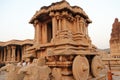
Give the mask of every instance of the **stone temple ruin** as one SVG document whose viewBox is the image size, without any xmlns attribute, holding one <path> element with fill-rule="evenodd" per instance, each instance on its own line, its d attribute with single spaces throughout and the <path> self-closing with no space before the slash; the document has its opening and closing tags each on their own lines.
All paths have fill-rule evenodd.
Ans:
<svg viewBox="0 0 120 80">
<path fill-rule="evenodd" d="M 112 29 L 111 37 L 110 42 L 110 52 L 112 57 L 115 58 L 120 58 L 120 23 L 117 18 L 116 18 L 113 24 Z"/>
<path fill-rule="evenodd" d="M 89 18 L 87 14 L 83 11 L 83 9 L 77 6 L 70 6 L 70 4 L 66 1 L 64 0 L 59 2 L 53 3 L 49 6 L 45 6 L 43 7 L 38 11 L 36 11 L 36 12 L 32 18 L 29 23 L 33 24 L 35 31 L 34 43 L 33 46 L 27 49 L 27 54 L 23 56 L 26 57 L 34 56 L 38 58 L 41 57 L 45 57 L 47 62 L 46 63 L 52 70 L 52 72 L 54 75 L 55 80 L 86 80 L 94 78 L 99 79 L 101 79 L 101 76 L 99 74 L 103 67 L 103 65 L 100 58 L 96 48 L 91 42 L 88 32 L 88 25 L 92 22 Z"/>
<path fill-rule="evenodd" d="M 110 66 L 112 71 L 120 71 L 120 23 L 118 19 L 116 17 L 112 25 L 112 28 L 111 37 L 109 41 L 110 45 L 110 54 L 106 54 L 106 52 L 104 56 L 101 57 L 104 59 L 102 59 L 105 65 L 109 65 Z"/>
<path fill-rule="evenodd" d="M 26 40 L 21 41 L 19 40 L 13 40 L 5 42 L 0 42 L 0 62 L 6 62 L 4 63 L 11 62 L 18 62 L 22 60 L 22 57 L 25 53 L 26 55 L 26 49 L 33 45 L 33 40 L 28 39 Z"/>
<path fill-rule="evenodd" d="M 54 79 L 55 80 L 93 80 L 91 79 L 100 80 L 105 80 L 105 75 L 100 75 L 101 70 L 102 70 L 104 65 L 103 64 L 96 47 L 93 45 L 90 39 L 88 32 L 88 25 L 92 22 L 89 18 L 87 14 L 85 13 L 83 9 L 77 6 L 71 6 L 67 1 L 63 0 L 62 1 L 54 3 L 53 3 L 49 6 L 45 6 L 38 10 L 31 19 L 29 23 L 33 24 L 35 31 L 34 40 L 32 45 L 31 45 L 26 49 L 24 54 L 22 54 L 22 58 L 20 58 L 20 60 L 24 59 L 28 57 L 34 57 L 39 58 L 44 57 L 46 60 L 46 65 L 48 65 L 51 69 Z M 9 57 L 6 58 L 12 58 L 14 59 L 9 59 L 12 60 L 17 60 L 17 58 L 14 58 L 13 57 L 17 56 L 19 53 L 17 54 L 13 53 L 12 56 L 8 55 Z M 8 46 L 14 45 L 12 46 L 17 46 L 13 44 L 9 45 Z M 2 62 L 5 59 L 2 58 Z M 4 53 L 4 49 L 2 49 Z"/>
</svg>

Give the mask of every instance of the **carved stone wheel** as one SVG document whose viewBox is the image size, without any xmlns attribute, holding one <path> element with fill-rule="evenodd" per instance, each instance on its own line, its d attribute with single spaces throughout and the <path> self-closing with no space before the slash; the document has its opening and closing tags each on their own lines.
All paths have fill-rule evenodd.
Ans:
<svg viewBox="0 0 120 80">
<path fill-rule="evenodd" d="M 104 66 L 102 61 L 100 57 L 99 56 L 95 56 L 92 60 L 91 68 L 93 76 L 95 77 L 99 77 L 100 75 L 100 73 Z"/>
<path fill-rule="evenodd" d="M 73 68 L 72 66 L 73 75 L 75 79 L 76 80 L 87 80 L 89 75 L 89 64 L 87 58 L 84 56 L 76 56 L 74 60 L 73 61 Z"/>
</svg>

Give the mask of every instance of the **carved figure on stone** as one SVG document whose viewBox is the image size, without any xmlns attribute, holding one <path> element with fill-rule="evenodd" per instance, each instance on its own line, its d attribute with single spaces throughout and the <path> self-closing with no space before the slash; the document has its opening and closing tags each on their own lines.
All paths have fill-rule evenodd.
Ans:
<svg viewBox="0 0 120 80">
<path fill-rule="evenodd" d="M 1 68 L 0 67 L 0 71 L 7 71 L 7 75 L 5 80 L 23 80 L 24 75 L 22 74 L 17 74 L 19 69 L 22 67 L 19 67 L 13 64 L 8 63 L 7 65 Z M 13 78 L 13 76 L 14 76 L 14 77 Z"/>
</svg>

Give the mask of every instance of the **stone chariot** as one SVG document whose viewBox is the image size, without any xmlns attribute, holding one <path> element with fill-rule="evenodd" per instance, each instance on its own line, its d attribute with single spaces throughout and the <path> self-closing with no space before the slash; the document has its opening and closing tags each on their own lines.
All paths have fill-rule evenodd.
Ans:
<svg viewBox="0 0 120 80">
<path fill-rule="evenodd" d="M 91 21 L 88 16 L 83 10 L 83 9 L 77 6 L 70 6 L 70 4 L 66 1 L 64 0 L 59 2 L 53 3 L 51 5 L 42 7 L 39 11 L 37 11 L 30 21 L 31 24 L 33 24 L 35 31 L 34 41 L 34 45 L 28 49 L 27 50 L 28 54 L 31 56 L 41 57 L 45 57 L 46 59 L 46 65 L 47 65 L 51 68 L 52 72 L 53 80 L 89 80 L 94 78 L 97 80 L 102 80 L 100 77 L 100 72 L 103 68 L 103 66 L 100 56 L 99 58 L 99 53 L 97 52 L 97 48 L 93 45 L 88 34 L 88 24 L 92 22 Z"/>
</svg>

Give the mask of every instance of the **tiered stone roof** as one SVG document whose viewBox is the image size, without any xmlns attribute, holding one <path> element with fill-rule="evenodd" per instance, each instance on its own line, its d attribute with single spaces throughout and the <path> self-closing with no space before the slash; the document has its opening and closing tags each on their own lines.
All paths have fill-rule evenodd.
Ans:
<svg viewBox="0 0 120 80">
<path fill-rule="evenodd" d="M 34 20 L 40 18 L 38 17 L 45 15 L 43 14 L 48 14 L 52 11 L 58 11 L 67 10 L 67 11 L 72 13 L 72 15 L 76 15 L 77 14 L 83 16 L 86 20 L 87 18 L 88 23 L 91 23 L 92 22 L 89 18 L 87 14 L 83 11 L 83 9 L 77 6 L 70 6 L 70 5 L 67 1 L 63 0 L 62 1 L 54 3 L 53 3 L 49 6 L 44 6 L 38 11 L 36 11 L 36 12 L 32 18 L 29 23 L 32 23 L 33 25 Z"/>
</svg>

